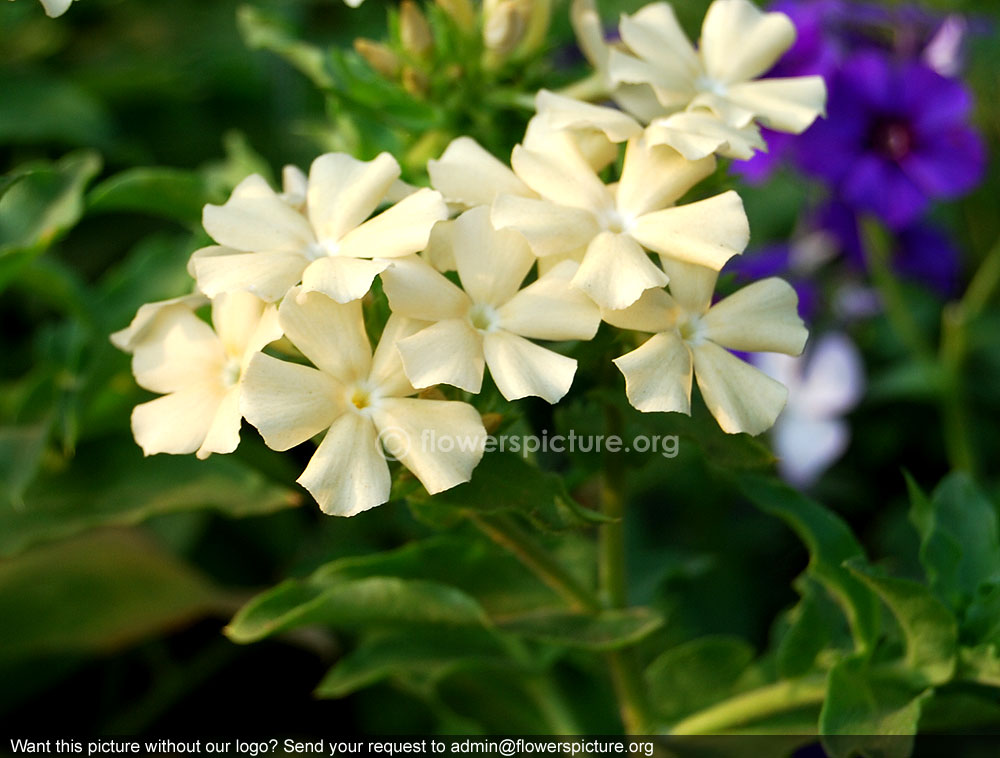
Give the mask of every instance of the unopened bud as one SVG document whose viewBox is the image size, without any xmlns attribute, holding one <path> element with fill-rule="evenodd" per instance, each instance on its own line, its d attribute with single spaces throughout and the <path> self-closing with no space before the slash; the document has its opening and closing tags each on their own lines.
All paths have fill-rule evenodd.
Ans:
<svg viewBox="0 0 1000 758">
<path fill-rule="evenodd" d="M 362 56 L 372 69 L 388 79 L 394 79 L 398 76 L 401 64 L 397 55 L 384 44 L 365 38 L 356 38 L 354 42 L 354 47 L 358 54 Z"/>
<path fill-rule="evenodd" d="M 498 4 L 485 20 L 483 31 L 483 38 L 485 46 L 491 51 L 499 55 L 503 56 L 509 53 L 519 44 L 525 33 L 527 19 L 524 10 L 523 3 L 518 0 L 505 0 Z"/>
<path fill-rule="evenodd" d="M 419 58 L 427 57 L 433 48 L 434 40 L 430 26 L 424 14 L 413 0 L 404 0 L 400 7 L 400 36 L 403 49 L 412 55 Z"/>
<path fill-rule="evenodd" d="M 424 73 L 409 66 L 405 66 L 402 71 L 402 77 L 401 77 L 403 88 L 410 94 L 416 97 L 423 97 L 427 95 L 429 88 L 429 82 L 428 78 Z"/>
<path fill-rule="evenodd" d="M 488 435 L 495 433 L 497 431 L 504 419 L 503 415 L 499 413 L 487 413 L 482 415 L 482 422 Z"/>
<path fill-rule="evenodd" d="M 470 0 L 436 0 L 437 5 L 450 17 L 460 29 L 468 33 L 472 32 L 476 26 L 476 15 L 475 10 Z"/>
</svg>

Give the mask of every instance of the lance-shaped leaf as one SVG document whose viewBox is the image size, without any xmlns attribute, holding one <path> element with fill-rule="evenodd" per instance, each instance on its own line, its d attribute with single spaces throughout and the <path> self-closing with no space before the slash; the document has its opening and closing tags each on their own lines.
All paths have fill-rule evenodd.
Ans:
<svg viewBox="0 0 1000 758">
<path fill-rule="evenodd" d="M 868 587 L 843 567 L 844 561 L 857 557 L 863 557 L 862 549 L 848 527 L 836 514 L 791 488 L 771 478 L 747 474 L 739 478 L 741 489 L 755 505 L 765 512 L 781 518 L 794 530 L 807 546 L 811 557 L 807 573 L 825 587 L 838 601 L 850 624 L 856 645 L 860 649 L 868 649 L 875 642 L 879 627 L 879 607 L 877 598 Z"/>
<path fill-rule="evenodd" d="M 935 685 L 944 683 L 952 677 L 955 669 L 958 631 L 955 616 L 925 586 L 913 581 L 888 576 L 858 558 L 845 563 L 849 570 L 870 587 L 885 603 L 898 621 L 906 648 L 904 666 L 920 685 Z"/>
<path fill-rule="evenodd" d="M 98 184 L 88 195 L 88 204 L 90 212 L 131 211 L 162 217 L 197 228 L 201 225 L 202 211 L 206 204 L 217 199 L 210 196 L 207 184 L 203 176 L 195 172 L 169 168 L 144 167 L 126 170 Z"/>
<path fill-rule="evenodd" d="M 556 611 L 539 612 L 508 620 L 502 621 L 499 625 L 502 630 L 523 637 L 570 647 L 601 651 L 617 650 L 637 643 L 662 626 L 663 618 L 653 610 L 641 607 L 618 610 L 608 610 L 595 615 Z"/>
</svg>

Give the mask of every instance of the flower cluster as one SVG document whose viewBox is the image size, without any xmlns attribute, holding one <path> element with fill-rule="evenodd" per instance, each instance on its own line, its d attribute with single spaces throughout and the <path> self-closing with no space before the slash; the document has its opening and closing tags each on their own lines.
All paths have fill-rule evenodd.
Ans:
<svg viewBox="0 0 1000 758">
<path fill-rule="evenodd" d="M 215 244 L 193 252 L 190 263 L 196 294 L 142 307 L 131 325 L 112 339 L 131 353 L 137 383 L 163 396 L 135 408 L 132 431 L 145 453 L 225 453 L 236 449 L 242 417 L 259 430 L 267 446 L 280 451 L 324 435 L 299 481 L 327 513 L 350 516 L 389 500 L 389 456 L 400 461 L 432 494 L 469 480 L 485 449 L 486 432 L 478 410 L 466 399 L 447 399 L 439 384 L 473 395 L 481 391 L 486 370 L 506 400 L 535 396 L 555 404 L 571 389 L 578 362 L 563 352 L 594 337 L 602 321 L 615 328 L 653 335 L 613 361 L 624 376 L 628 400 L 637 410 L 691 412 L 691 388 L 695 379 L 708 408 L 726 432 L 758 434 L 773 425 L 786 400 L 786 389 L 731 351 L 802 352 L 807 336 L 792 287 L 777 278 L 760 281 L 712 304 L 718 271 L 748 244 L 749 230 L 741 199 L 732 191 L 687 203 L 684 194 L 716 169 L 711 150 L 694 158 L 661 137 L 662 123 L 641 128 L 629 115 L 542 92 L 539 110 L 506 164 L 466 137 L 457 138 L 428 168 L 431 187 L 419 189 L 400 183 L 400 165 L 386 152 L 367 162 L 342 154 L 321 155 L 306 173 L 287 168 L 281 193 L 256 174 L 239 183 L 225 204 L 205 206 L 202 223 Z M 692 93 L 689 114 L 719 120 L 704 133 L 747 128 L 755 117 L 800 130 L 822 109 L 822 90 L 807 82 L 764 91 L 750 82 L 791 42 L 791 26 L 778 15 L 763 16 L 744 0 L 716 0 L 706 21 L 700 57 L 662 21 L 674 21 L 668 6 L 655 3 L 625 23 L 637 55 L 671 40 L 676 57 L 637 58 L 659 100 L 673 86 L 678 63 L 698 60 L 698 77 L 713 76 L 713 95 Z M 429 451 L 399 443 L 423 438 L 426 430 L 467 443 Z M 588 115 L 586 120 L 560 118 L 560 107 Z M 212 327 L 195 310 L 210 302 Z M 621 165 L 614 182 L 604 181 L 612 165 Z M 382 329 L 374 350 L 368 337 Z"/>
</svg>

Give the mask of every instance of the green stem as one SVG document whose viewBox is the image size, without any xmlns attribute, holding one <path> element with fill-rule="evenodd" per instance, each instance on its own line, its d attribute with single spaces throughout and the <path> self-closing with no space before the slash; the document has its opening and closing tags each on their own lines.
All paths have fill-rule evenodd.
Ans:
<svg viewBox="0 0 1000 758">
<path fill-rule="evenodd" d="M 976 469 L 974 448 L 969 433 L 971 427 L 966 408 L 963 370 L 967 346 L 965 326 L 967 322 L 961 304 L 951 304 L 944 309 L 942 316 L 942 334 L 940 350 L 940 359 L 945 375 L 945 384 L 941 398 L 941 410 L 943 421 L 946 452 L 951 467 L 974 474 Z"/>
<path fill-rule="evenodd" d="M 932 352 L 907 305 L 901 288 L 890 267 L 890 256 L 888 236 L 875 220 L 868 219 L 863 222 L 863 230 L 866 256 L 871 277 L 882 299 L 888 320 L 896 333 L 915 357 L 928 363 L 933 360 Z"/>
<path fill-rule="evenodd" d="M 563 567 L 537 540 L 510 517 L 501 515 L 486 517 L 476 513 L 470 513 L 469 518 L 483 533 L 496 543 L 511 552 L 545 584 L 562 596 L 573 609 L 584 612 L 596 612 L 601 608 L 597 598 Z"/>
<path fill-rule="evenodd" d="M 961 300 L 961 310 L 965 320 L 971 320 L 981 313 L 1000 286 L 1000 240 L 998 240 L 986 256 L 978 268 Z"/>
<path fill-rule="evenodd" d="M 601 493 L 602 511 L 610 520 L 601 525 L 599 541 L 599 583 L 603 600 L 610 608 L 624 608 L 628 606 L 624 532 L 625 498 L 625 475 L 624 460 L 620 452 L 605 453 L 604 472 Z M 607 652 L 606 659 L 616 694 L 625 731 L 630 734 L 647 734 L 650 722 L 645 689 L 638 661 L 633 650 Z M 607 436 L 622 437 L 624 425 L 620 410 L 609 404 L 605 411 Z"/>
<path fill-rule="evenodd" d="M 670 733 L 674 735 L 701 735 L 722 733 L 770 716 L 804 707 L 822 704 L 826 694 L 826 683 L 824 678 L 782 681 L 737 695 L 694 714 L 675 724 Z"/>
</svg>

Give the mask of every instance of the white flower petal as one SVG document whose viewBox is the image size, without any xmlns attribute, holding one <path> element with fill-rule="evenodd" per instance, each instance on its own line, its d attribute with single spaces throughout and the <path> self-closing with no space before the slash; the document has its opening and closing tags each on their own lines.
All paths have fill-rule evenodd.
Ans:
<svg viewBox="0 0 1000 758">
<path fill-rule="evenodd" d="M 40 0 L 47 16 L 52 18 L 59 17 L 67 11 L 73 0 Z"/>
<path fill-rule="evenodd" d="M 665 256 L 660 256 L 661 264 L 670 279 L 670 293 L 676 301 L 688 314 L 703 315 L 711 305 L 719 272 L 707 267 L 681 261 Z"/>
<path fill-rule="evenodd" d="M 457 267 L 454 259 L 453 244 L 454 220 L 444 220 L 436 223 L 431 231 L 427 246 L 421 256 L 426 261 L 437 270 L 441 272 L 454 271 Z"/>
<path fill-rule="evenodd" d="M 391 484 L 389 469 L 376 435 L 375 427 L 370 419 L 355 412 L 347 412 L 334 422 L 297 481 L 311 493 L 323 512 L 332 515 L 349 517 L 384 503 L 389 499 Z"/>
<path fill-rule="evenodd" d="M 804 488 L 812 485 L 826 469 L 842 455 L 849 445 L 850 433 L 847 424 L 838 419 L 813 419 L 786 412 L 777 420 L 772 433 L 779 471 L 784 479 L 795 486 Z"/>
<path fill-rule="evenodd" d="M 550 403 L 557 403 L 569 390 L 576 371 L 577 361 L 539 346 L 515 334 L 500 330 L 485 334 L 483 342 L 485 358 L 494 382 L 507 400 L 514 400 L 529 396 L 541 397 Z"/>
<path fill-rule="evenodd" d="M 429 160 L 427 166 L 433 188 L 439 191 L 448 202 L 457 203 L 470 207 L 491 204 L 498 194 L 525 196 L 533 196 L 532 192 L 514 173 L 511 169 L 471 138 L 463 136 L 452 141 L 438 160 Z"/>
<path fill-rule="evenodd" d="M 359 258 L 396 258 L 419 252 L 427 246 L 431 230 L 435 223 L 448 217 L 448 210 L 440 194 L 433 190 L 424 188 L 407 197 L 348 233 L 339 243 L 339 256 Z"/>
<path fill-rule="evenodd" d="M 309 218 L 320 240 L 338 241 L 368 218 L 382 201 L 390 187 L 400 174 L 400 168 L 395 159 L 389 153 L 381 153 L 373 160 L 366 162 L 342 153 L 331 153 L 320 156 L 313 161 L 309 174 L 308 201 Z"/>
<path fill-rule="evenodd" d="M 642 140 L 633 139 L 628 142 L 621 176 L 616 195 L 616 204 L 619 211 L 628 217 L 635 218 L 671 205 L 696 184 L 715 170 L 715 159 L 710 157 L 695 161 L 689 160 L 670 147 L 645 144 Z"/>
<path fill-rule="evenodd" d="M 712 306 L 703 318 L 706 337 L 722 346 L 736 350 L 754 352 L 776 352 L 794 355 L 801 353 L 809 334 L 797 312 L 798 298 L 796 292 L 786 281 L 773 277 L 746 286 Z"/>
<path fill-rule="evenodd" d="M 626 394 L 631 405 L 642 412 L 679 412 L 690 415 L 690 401 L 693 369 L 690 351 L 676 333 L 671 331 L 656 334 L 636 349 L 618 358 L 613 361 L 625 378 Z"/>
<path fill-rule="evenodd" d="M 212 419 L 203 441 L 196 454 L 199 459 L 205 459 L 213 453 L 227 454 L 232 452 L 239 446 L 242 415 L 240 408 L 240 400 L 241 390 L 237 384 L 228 389 L 222 397 Z"/>
<path fill-rule="evenodd" d="M 573 252 L 588 245 L 599 231 L 597 221 L 591 212 L 550 202 L 507 195 L 497 197 L 491 209 L 491 221 L 497 229 L 513 228 L 525 237 L 535 255 L 543 256 Z"/>
<path fill-rule="evenodd" d="M 171 299 L 145 304 L 140 307 L 128 327 L 112 334 L 110 340 L 114 346 L 125 352 L 131 352 L 137 344 L 145 338 L 161 314 L 167 310 L 176 306 L 186 310 L 194 310 L 208 303 L 208 299 L 200 292 Z"/>
<path fill-rule="evenodd" d="M 697 54 L 678 22 L 671 5 L 665 2 L 655 2 L 647 5 L 631 16 L 622 15 L 619 28 L 622 40 L 629 49 L 656 69 L 659 81 L 654 83 L 676 90 L 690 89 L 691 83 L 699 74 L 701 67 Z"/>
<path fill-rule="evenodd" d="M 344 387 L 326 373 L 310 367 L 279 360 L 259 352 L 251 359 L 241 382 L 240 410 L 250 424 L 258 429 L 268 447 L 280 451 L 286 450 L 311 438 L 325 429 L 344 411 Z"/>
<path fill-rule="evenodd" d="M 787 397 L 787 388 L 709 340 L 693 347 L 695 376 L 705 403 L 724 431 L 728 433 L 746 432 L 752 435 L 758 435 L 772 426 L 785 404 Z"/>
<path fill-rule="evenodd" d="M 495 229 L 490 220 L 490 210 L 486 207 L 479 207 L 463 213 L 453 224 L 453 247 L 457 270 L 462 286 L 474 302 L 496 306 L 501 305 L 513 297 L 530 270 L 535 260 L 525 238 L 517 232 L 509 229 Z"/>
<path fill-rule="evenodd" d="M 146 336 L 134 346 L 132 368 L 137 383 L 145 389 L 162 394 L 198 387 L 206 388 L 214 392 L 222 392 L 223 371 L 227 358 L 221 342 L 211 327 L 182 305 L 176 305 L 163 310 L 146 331 Z"/>
<path fill-rule="evenodd" d="M 727 96 L 730 101 L 752 112 L 767 126 L 775 130 L 799 134 L 809 127 L 825 111 L 826 89 L 823 78 L 819 76 L 765 79 L 734 85 L 729 88 Z"/>
<path fill-rule="evenodd" d="M 417 391 L 407 379 L 397 343 L 427 327 L 427 322 L 404 317 L 394 312 L 387 320 L 372 359 L 372 364 L 368 379 L 384 397 L 404 397 L 415 394 Z"/>
<path fill-rule="evenodd" d="M 484 369 L 483 338 L 466 320 L 448 319 L 436 323 L 398 342 L 397 347 L 402 360 L 406 375 L 415 388 L 424 388 L 439 384 L 447 384 L 472 393 L 480 393 Z"/>
<path fill-rule="evenodd" d="M 382 284 L 392 312 L 406 317 L 431 321 L 464 317 L 471 305 L 470 297 L 451 281 L 419 257 L 398 259 L 381 274 Z"/>
<path fill-rule="evenodd" d="M 744 160 L 750 159 L 757 150 L 766 150 L 766 145 L 761 136 L 759 128 L 752 123 L 740 128 L 730 126 L 712 112 L 705 109 L 695 109 L 674 114 L 653 121 L 646 129 L 645 138 L 651 145 L 669 145 L 690 161 L 696 161 L 716 153 L 728 157 Z"/>
<path fill-rule="evenodd" d="M 601 131 L 613 142 L 621 142 L 642 134 L 642 126 L 633 118 L 618 109 L 595 105 L 554 93 L 543 89 L 538 92 L 535 101 L 537 112 L 544 117 L 553 129 L 589 129 Z"/>
<path fill-rule="evenodd" d="M 640 331 L 654 334 L 671 330 L 676 326 L 679 313 L 678 304 L 664 288 L 652 288 L 645 290 L 636 302 L 624 309 L 602 309 L 601 314 L 604 321 L 619 328 Z"/>
<path fill-rule="evenodd" d="M 322 293 L 338 303 L 347 303 L 361 299 L 368 293 L 376 277 L 391 266 L 392 262 L 386 259 L 366 260 L 368 259 L 335 256 L 321 258 L 311 263 L 302 274 L 302 284 L 301 291 L 305 293 L 313 292 Z"/>
<path fill-rule="evenodd" d="M 610 197 L 604 185 L 576 146 L 555 145 L 551 139 L 545 147 L 551 149 L 544 152 L 528 149 L 521 145 L 515 146 L 511 158 L 511 166 L 520 179 L 545 199 L 551 202 L 599 213 L 610 205 Z M 564 143 L 570 143 L 572 138 L 564 133 L 561 138 Z"/>
<path fill-rule="evenodd" d="M 318 368 L 346 385 L 368 376 L 371 364 L 371 350 L 363 320 L 361 303 L 357 301 L 341 304 L 320 293 L 305 293 L 293 288 L 279 307 L 280 324 L 287 338 Z"/>
<path fill-rule="evenodd" d="M 599 309 L 588 296 L 569 285 L 579 266 L 574 261 L 563 261 L 541 276 L 534 282 L 523 289 L 498 309 L 502 329 L 527 338 L 549 340 L 588 340 L 593 338 L 597 331 L 601 320 Z"/>
<path fill-rule="evenodd" d="M 198 386 L 166 395 L 135 407 L 131 419 L 133 436 L 146 456 L 160 453 L 177 454 L 188 454 L 196 452 L 204 441 L 223 398 L 223 390 L 213 390 L 205 386 Z"/>
<path fill-rule="evenodd" d="M 650 87 L 649 92 L 654 95 L 656 106 L 646 101 L 646 119 L 665 114 L 684 107 L 690 102 L 695 93 L 692 84 L 685 79 L 680 79 L 654 64 L 617 49 L 612 48 L 609 55 L 608 66 L 609 77 L 616 86 L 628 85 L 634 87 L 641 85 Z M 648 101 L 648 95 L 642 99 Z"/>
<path fill-rule="evenodd" d="M 388 452 L 414 474 L 430 494 L 441 492 L 469 480 L 484 451 L 486 440 L 486 433 L 478 412 L 470 404 L 454 401 L 441 401 L 412 398 L 384 399 L 371 413 Z"/>
<path fill-rule="evenodd" d="M 212 324 L 228 356 L 238 358 L 242 358 L 250 343 L 251 338 L 255 333 L 260 322 L 266 303 L 251 293 L 245 292 L 235 292 L 220 295 L 212 301 Z"/>
<path fill-rule="evenodd" d="M 242 251 L 272 253 L 276 252 L 293 253 L 306 248 L 316 240 L 307 218 L 286 204 L 269 186 L 254 183 L 251 191 L 240 193 L 235 192 L 223 206 L 206 205 L 203 211 L 203 224 L 207 233 L 220 245 Z"/>
<path fill-rule="evenodd" d="M 787 16 L 781 13 L 764 13 L 748 0 L 715 0 L 707 11 L 702 28 L 699 48 L 708 76 L 721 83 L 730 83 L 752 79 L 766 72 L 793 43 L 796 36 L 795 27 Z"/>
<path fill-rule="evenodd" d="M 302 274 L 310 261 L 298 252 L 242 253 L 231 248 L 213 246 L 200 249 L 192 254 L 189 264 L 189 272 L 197 279 L 198 288 L 211 298 L 224 293 L 240 291 L 251 292 L 269 302 L 278 301 L 294 286 L 300 282 Z"/>
<path fill-rule="evenodd" d="M 638 218 L 630 232 L 631 236 L 650 250 L 685 261 L 706 266 L 718 270 L 734 255 L 741 253 L 749 241 L 749 224 L 740 198 L 733 190 L 708 199 L 647 214 Z"/>
<path fill-rule="evenodd" d="M 811 347 L 805 358 L 806 363 L 799 384 L 791 393 L 790 404 L 794 404 L 798 413 L 815 418 L 828 417 L 845 413 L 853 408 L 863 395 L 865 383 L 863 363 L 859 350 L 845 334 L 829 333 L 819 338 Z"/>
<path fill-rule="evenodd" d="M 573 0 L 570 12 L 570 19 L 580 48 L 586 58 L 600 73 L 606 70 L 609 47 L 604 35 L 604 28 L 597 10 L 595 0 Z"/>
<path fill-rule="evenodd" d="M 646 289 L 664 286 L 668 280 L 667 275 L 653 263 L 637 242 L 627 235 L 605 231 L 595 237 L 588 248 L 583 260 L 572 281 L 573 286 L 584 292 L 602 308 L 617 310 L 625 308 L 635 302 Z"/>
</svg>

